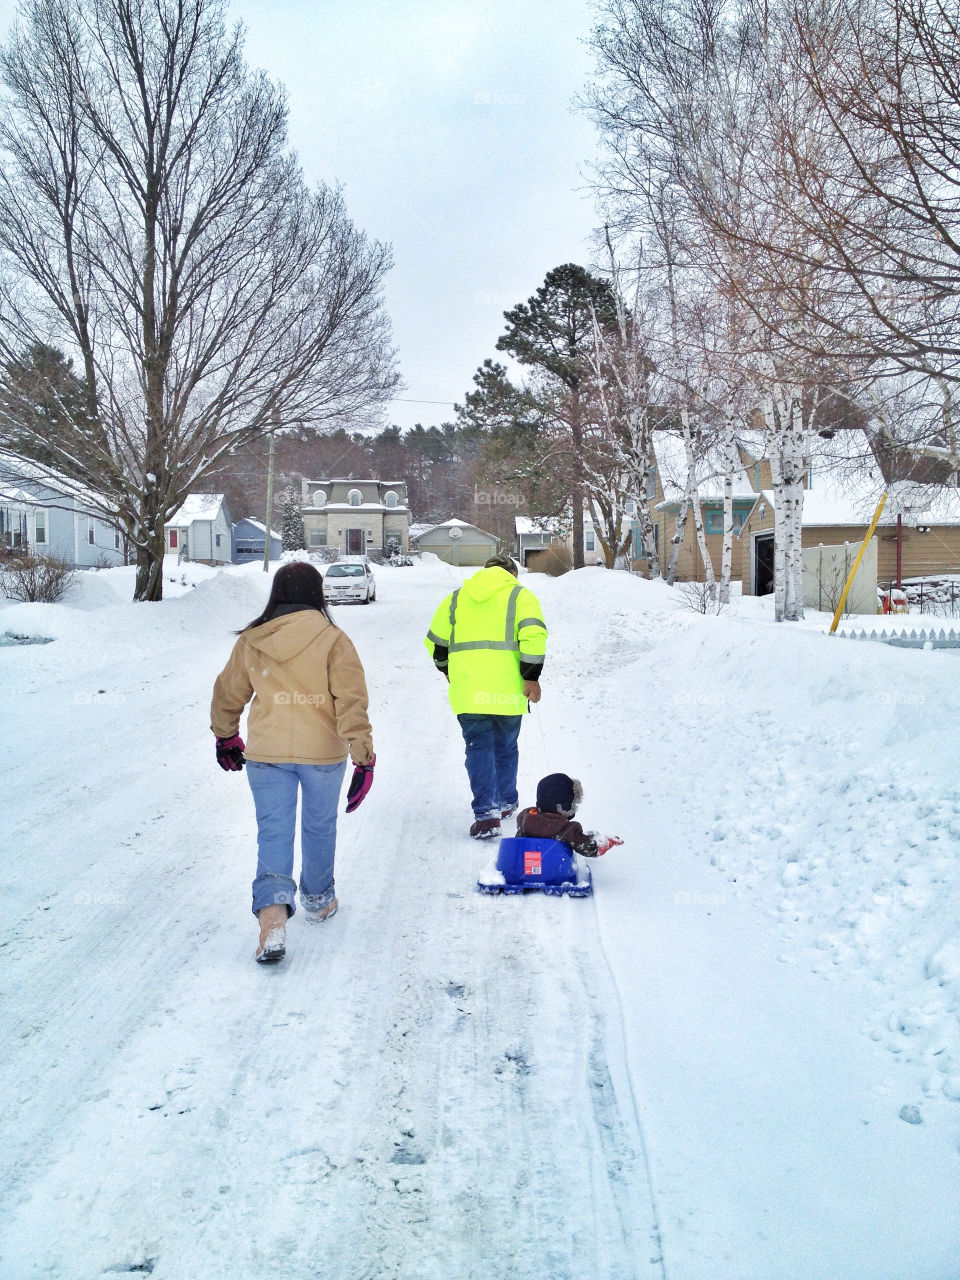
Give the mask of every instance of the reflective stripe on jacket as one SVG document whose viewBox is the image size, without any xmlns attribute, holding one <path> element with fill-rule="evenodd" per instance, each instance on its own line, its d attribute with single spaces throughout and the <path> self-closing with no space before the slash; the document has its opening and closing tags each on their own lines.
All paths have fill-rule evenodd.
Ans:
<svg viewBox="0 0 960 1280">
<path fill-rule="evenodd" d="M 505 569 L 494 567 L 481 569 L 442 602 L 435 614 L 425 641 L 432 657 L 436 645 L 448 651 L 449 700 L 454 713 L 517 715 L 527 710 L 520 667 L 521 662 L 542 663 L 545 653 L 547 632 L 538 599 Z"/>
</svg>

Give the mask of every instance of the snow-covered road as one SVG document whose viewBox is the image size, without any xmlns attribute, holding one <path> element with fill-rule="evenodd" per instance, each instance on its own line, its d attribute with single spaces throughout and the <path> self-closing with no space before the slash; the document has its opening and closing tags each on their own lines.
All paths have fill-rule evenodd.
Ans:
<svg viewBox="0 0 960 1280">
<path fill-rule="evenodd" d="M 256 927 L 247 910 L 254 824 L 246 782 L 215 770 L 205 721 L 211 681 L 231 643 L 227 630 L 255 611 L 255 577 L 217 636 L 174 627 L 173 643 L 138 661 L 100 612 L 92 647 L 19 689 L 48 743 L 42 777 L 33 751 L 7 766 L 5 792 L 30 798 L 14 808 L 7 848 L 23 850 L 30 864 L 6 941 L 7 1027 L 16 1026 L 15 1053 L 6 1055 L 2 1087 L 8 1122 L 0 1163 L 6 1205 L 1 1275 L 80 1279 L 149 1267 L 162 1277 L 396 1277 L 661 1276 L 656 1222 L 618 1022 L 608 1016 L 593 903 L 480 899 L 471 887 L 488 850 L 464 837 L 469 815 L 457 729 L 422 648 L 424 606 L 383 589 L 376 607 L 338 614 L 356 640 L 368 670 L 380 763 L 375 790 L 358 814 L 341 820 L 338 918 L 322 928 L 293 920 L 287 962 L 266 972 L 251 962 Z M 53 646 L 15 655 L 56 659 Z M 168 606 L 189 619 L 191 600 Z"/>
<path fill-rule="evenodd" d="M 590 571 L 557 582 L 531 577 L 552 630 L 544 699 L 521 736 L 521 802 L 545 770 L 563 768 L 585 781 L 584 823 L 627 839 L 596 866 L 594 899 L 482 898 L 472 886 L 491 850 L 465 838 L 470 816 L 459 732 L 421 643 L 433 606 L 464 574 L 440 565 L 379 571 L 377 604 L 337 611 L 367 667 L 378 762 L 375 788 L 360 811 L 341 818 L 337 873 L 341 912 L 323 927 L 293 918 L 285 963 L 265 971 L 252 962 L 256 927 L 248 908 L 255 825 L 246 779 L 217 770 L 206 720 L 210 691 L 237 629 L 260 609 L 266 583 L 252 570 L 214 575 L 157 607 L 115 603 L 124 570 L 89 577 L 80 609 L 5 606 L 0 626 L 57 636 L 54 645 L 3 650 L 3 963 L 0 1278 L 90 1280 L 150 1271 L 157 1280 L 507 1280 L 956 1280 L 957 1103 L 927 1100 L 925 1125 L 905 1124 L 897 1112 L 923 1079 L 868 1035 L 872 979 L 847 966 L 832 983 L 785 953 L 783 883 L 765 899 L 758 848 L 746 872 L 736 858 L 747 841 L 735 788 L 758 786 L 750 769 L 731 767 L 734 748 L 770 731 L 769 787 L 782 797 L 801 788 L 799 748 L 790 736 L 786 775 L 768 722 L 739 726 L 714 667 L 697 670 L 704 620 L 673 612 L 636 580 Z M 711 864 L 698 831 L 708 810 L 718 847 Z M 752 643 L 728 623 L 730 662 Z M 789 919 L 805 919 L 801 882 Z M 886 652 L 859 662 L 909 662 Z M 751 655 L 761 684 L 766 649 Z"/>
</svg>

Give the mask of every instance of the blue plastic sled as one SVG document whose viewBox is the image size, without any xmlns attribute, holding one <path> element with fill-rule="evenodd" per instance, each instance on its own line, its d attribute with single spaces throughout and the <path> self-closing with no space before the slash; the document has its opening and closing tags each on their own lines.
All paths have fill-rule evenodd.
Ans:
<svg viewBox="0 0 960 1280">
<path fill-rule="evenodd" d="M 477 883 L 477 891 L 492 894 L 521 894 L 527 891 L 540 891 L 552 896 L 586 897 L 592 893 L 592 879 L 590 871 L 568 845 L 557 840 L 517 837 L 501 838 L 496 864 L 481 874 Z"/>
</svg>

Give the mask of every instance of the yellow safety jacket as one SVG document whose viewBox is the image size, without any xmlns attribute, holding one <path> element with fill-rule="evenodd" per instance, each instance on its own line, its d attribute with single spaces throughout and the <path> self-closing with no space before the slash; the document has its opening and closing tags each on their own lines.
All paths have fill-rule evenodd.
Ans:
<svg viewBox="0 0 960 1280">
<path fill-rule="evenodd" d="M 434 658 L 437 645 L 448 652 L 449 702 L 455 714 L 519 715 L 528 709 L 523 690 L 521 662 L 541 666 L 545 653 L 547 631 L 538 599 L 505 569 L 490 566 L 476 573 L 442 602 L 435 614 L 424 644 Z"/>
</svg>

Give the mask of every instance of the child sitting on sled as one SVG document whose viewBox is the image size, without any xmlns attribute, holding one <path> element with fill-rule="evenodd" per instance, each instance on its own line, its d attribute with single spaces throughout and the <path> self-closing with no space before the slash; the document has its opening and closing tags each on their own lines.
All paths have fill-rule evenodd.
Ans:
<svg viewBox="0 0 960 1280">
<path fill-rule="evenodd" d="M 595 832 L 585 832 L 580 823 L 573 820 L 583 795 L 581 783 L 563 773 L 554 773 L 542 779 L 537 786 L 536 806 L 523 809 L 517 814 L 517 836 L 529 838 L 547 838 L 560 841 L 582 856 L 591 858 L 603 855 L 612 847 L 624 843 L 619 837 L 601 835 Z"/>
</svg>

